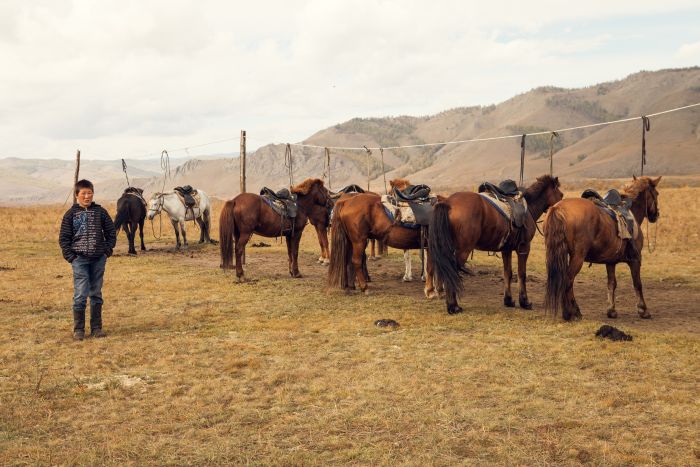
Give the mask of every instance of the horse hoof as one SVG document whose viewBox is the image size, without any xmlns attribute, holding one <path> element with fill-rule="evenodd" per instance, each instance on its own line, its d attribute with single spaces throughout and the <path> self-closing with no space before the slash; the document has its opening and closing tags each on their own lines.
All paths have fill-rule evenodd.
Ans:
<svg viewBox="0 0 700 467">
<path fill-rule="evenodd" d="M 134 250 L 134 252 L 128 252 L 128 256 L 137 256 L 137 254 Z"/>
<path fill-rule="evenodd" d="M 504 306 L 509 307 L 515 307 L 515 303 L 512 298 L 513 297 L 504 297 Z"/>
<path fill-rule="evenodd" d="M 614 310 L 608 310 L 607 313 L 607 317 L 611 319 L 616 319 L 618 316 L 617 312 Z"/>
<path fill-rule="evenodd" d="M 403 278 L 402 276 L 402 281 L 405 282 L 411 282 L 413 280 L 412 277 L 408 277 L 404 276 Z"/>
<path fill-rule="evenodd" d="M 448 304 L 448 310 L 447 310 L 449 315 L 454 315 L 462 312 L 463 310 L 459 305 L 449 306 Z"/>
<path fill-rule="evenodd" d="M 434 290 L 424 290 L 425 295 L 428 300 L 437 298 L 438 295 L 437 294 Z"/>
<path fill-rule="evenodd" d="M 651 319 L 652 317 L 650 313 L 646 310 L 638 310 L 638 311 L 640 318 L 645 319 Z"/>
<path fill-rule="evenodd" d="M 244 283 L 246 280 L 244 276 L 237 276 L 237 279 L 236 279 L 238 283 Z"/>
<path fill-rule="evenodd" d="M 368 259 L 372 261 L 375 261 L 379 259 L 379 257 L 375 256 L 370 256 Z"/>
<path fill-rule="evenodd" d="M 533 306 L 531 302 L 524 301 L 520 301 L 519 304 L 522 309 L 527 310 L 532 310 Z"/>
<path fill-rule="evenodd" d="M 369 289 L 365 289 L 363 292 L 363 293 L 365 296 L 369 296 L 370 294 L 370 293 Z"/>
</svg>

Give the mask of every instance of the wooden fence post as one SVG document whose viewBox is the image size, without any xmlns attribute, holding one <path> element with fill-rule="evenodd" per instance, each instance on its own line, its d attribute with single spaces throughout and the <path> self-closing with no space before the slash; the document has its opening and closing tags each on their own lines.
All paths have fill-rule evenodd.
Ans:
<svg viewBox="0 0 700 467">
<path fill-rule="evenodd" d="M 75 204 L 77 200 L 76 198 L 75 189 L 75 185 L 77 184 L 79 175 L 80 161 L 80 150 L 77 150 L 76 157 L 76 164 L 74 178 L 74 183 L 72 188 L 73 196 L 73 204 Z"/>
<path fill-rule="evenodd" d="M 239 156 L 240 172 L 240 193 L 246 193 L 246 131 L 241 129 L 240 144 L 240 152 Z"/>
</svg>

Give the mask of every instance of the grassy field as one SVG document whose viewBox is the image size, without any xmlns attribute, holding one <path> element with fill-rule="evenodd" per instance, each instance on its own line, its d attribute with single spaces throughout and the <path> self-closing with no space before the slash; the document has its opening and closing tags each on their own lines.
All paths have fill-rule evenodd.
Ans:
<svg viewBox="0 0 700 467">
<path fill-rule="evenodd" d="M 147 253 L 129 258 L 125 236 L 121 233 L 115 256 L 108 261 L 104 291 L 106 340 L 71 341 L 72 270 L 61 258 L 56 239 L 63 207 L 0 208 L 0 459 L 1 465 L 44 464 L 342 464 L 697 465 L 700 461 L 700 311 L 700 188 L 662 188 L 656 252 L 644 252 L 643 280 L 652 320 L 639 320 L 627 267 L 619 267 L 618 320 L 611 323 L 635 336 L 632 342 L 615 343 L 594 338 L 595 329 L 609 321 L 605 316 L 605 269 L 601 266 L 585 267 L 575 286 L 585 320 L 569 324 L 543 316 L 544 265 L 542 239 L 537 237 L 529 267 L 529 291 L 536 310 L 504 309 L 501 304 L 500 260 L 478 251 L 471 263 L 477 275 L 467 278 L 462 315 L 448 316 L 443 302 L 423 299 L 421 282 L 401 283 L 402 257 L 399 251 L 369 265 L 373 280 L 369 296 L 325 290 L 325 267 L 315 264 L 319 247 L 311 228 L 306 231 L 300 255 L 301 280 L 288 277 L 284 246 L 268 238 L 269 248 L 248 248 L 246 272 L 251 282 L 236 284 L 233 273 L 219 270 L 218 247 L 193 245 L 186 253 L 173 251 L 174 237 L 168 225 L 160 242 L 154 240 L 148 227 Z M 379 318 L 393 318 L 402 324 L 396 331 L 377 328 L 372 323 Z M 190 223 L 190 239 L 199 237 Z"/>
</svg>

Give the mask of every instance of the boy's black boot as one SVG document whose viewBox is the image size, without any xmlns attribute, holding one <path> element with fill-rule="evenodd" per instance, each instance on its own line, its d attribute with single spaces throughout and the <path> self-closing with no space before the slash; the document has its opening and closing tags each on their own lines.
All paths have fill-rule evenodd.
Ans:
<svg viewBox="0 0 700 467">
<path fill-rule="evenodd" d="M 90 304 L 90 320 L 91 336 L 97 338 L 101 338 L 107 336 L 102 330 L 102 304 Z"/>
<path fill-rule="evenodd" d="M 73 340 L 80 341 L 84 339 L 85 335 L 85 310 L 78 311 L 74 309 L 73 312 L 74 323 Z"/>
</svg>

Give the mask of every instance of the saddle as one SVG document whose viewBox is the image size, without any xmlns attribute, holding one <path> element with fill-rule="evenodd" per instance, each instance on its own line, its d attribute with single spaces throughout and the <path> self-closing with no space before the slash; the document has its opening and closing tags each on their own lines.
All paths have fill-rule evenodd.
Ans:
<svg viewBox="0 0 700 467">
<path fill-rule="evenodd" d="M 344 194 L 349 193 L 363 193 L 366 191 L 359 186 L 355 184 L 351 184 L 343 188 L 337 192 L 330 192 L 330 198 L 335 201 L 339 198 Z"/>
<path fill-rule="evenodd" d="M 523 192 L 519 189 L 514 181 L 507 179 L 499 183 L 499 185 L 495 185 L 489 182 L 483 182 L 478 188 L 479 193 L 490 201 L 494 199 L 502 203 L 502 206 L 492 201 L 492 203 L 516 228 L 520 228 L 524 226 L 529 214 Z M 505 210 L 503 205 L 508 206 Z"/>
<path fill-rule="evenodd" d="M 403 227 L 416 228 L 429 225 L 434 206 L 437 201 L 437 197 L 430 197 L 430 187 L 426 185 L 412 185 L 403 190 L 394 189 L 392 194 L 382 196 L 382 202 L 390 217 L 394 217 Z"/>
<path fill-rule="evenodd" d="M 179 196 L 183 201 L 186 208 L 192 209 L 197 206 L 198 202 L 195 198 L 197 195 L 197 190 L 193 189 L 190 185 L 184 185 L 186 186 L 175 187 L 174 190 Z"/>
<path fill-rule="evenodd" d="M 143 196 L 143 188 L 129 187 L 124 190 L 123 194 L 137 197 L 142 203 L 146 208 L 147 206 L 147 202 Z"/>
<path fill-rule="evenodd" d="M 630 208 L 630 201 L 622 198 L 618 190 L 614 189 L 609 190 L 603 197 L 596 191 L 592 189 L 586 189 L 581 195 L 582 198 L 591 200 L 597 206 L 605 211 L 617 224 L 618 236 L 622 239 L 633 239 L 637 237 L 638 231 L 638 227 Z"/>
<path fill-rule="evenodd" d="M 267 187 L 263 187 L 260 192 L 261 198 L 279 215 L 283 218 L 288 218 L 290 221 L 296 217 L 298 208 L 296 201 L 296 195 L 291 193 L 288 189 L 284 188 L 276 192 Z"/>
</svg>

